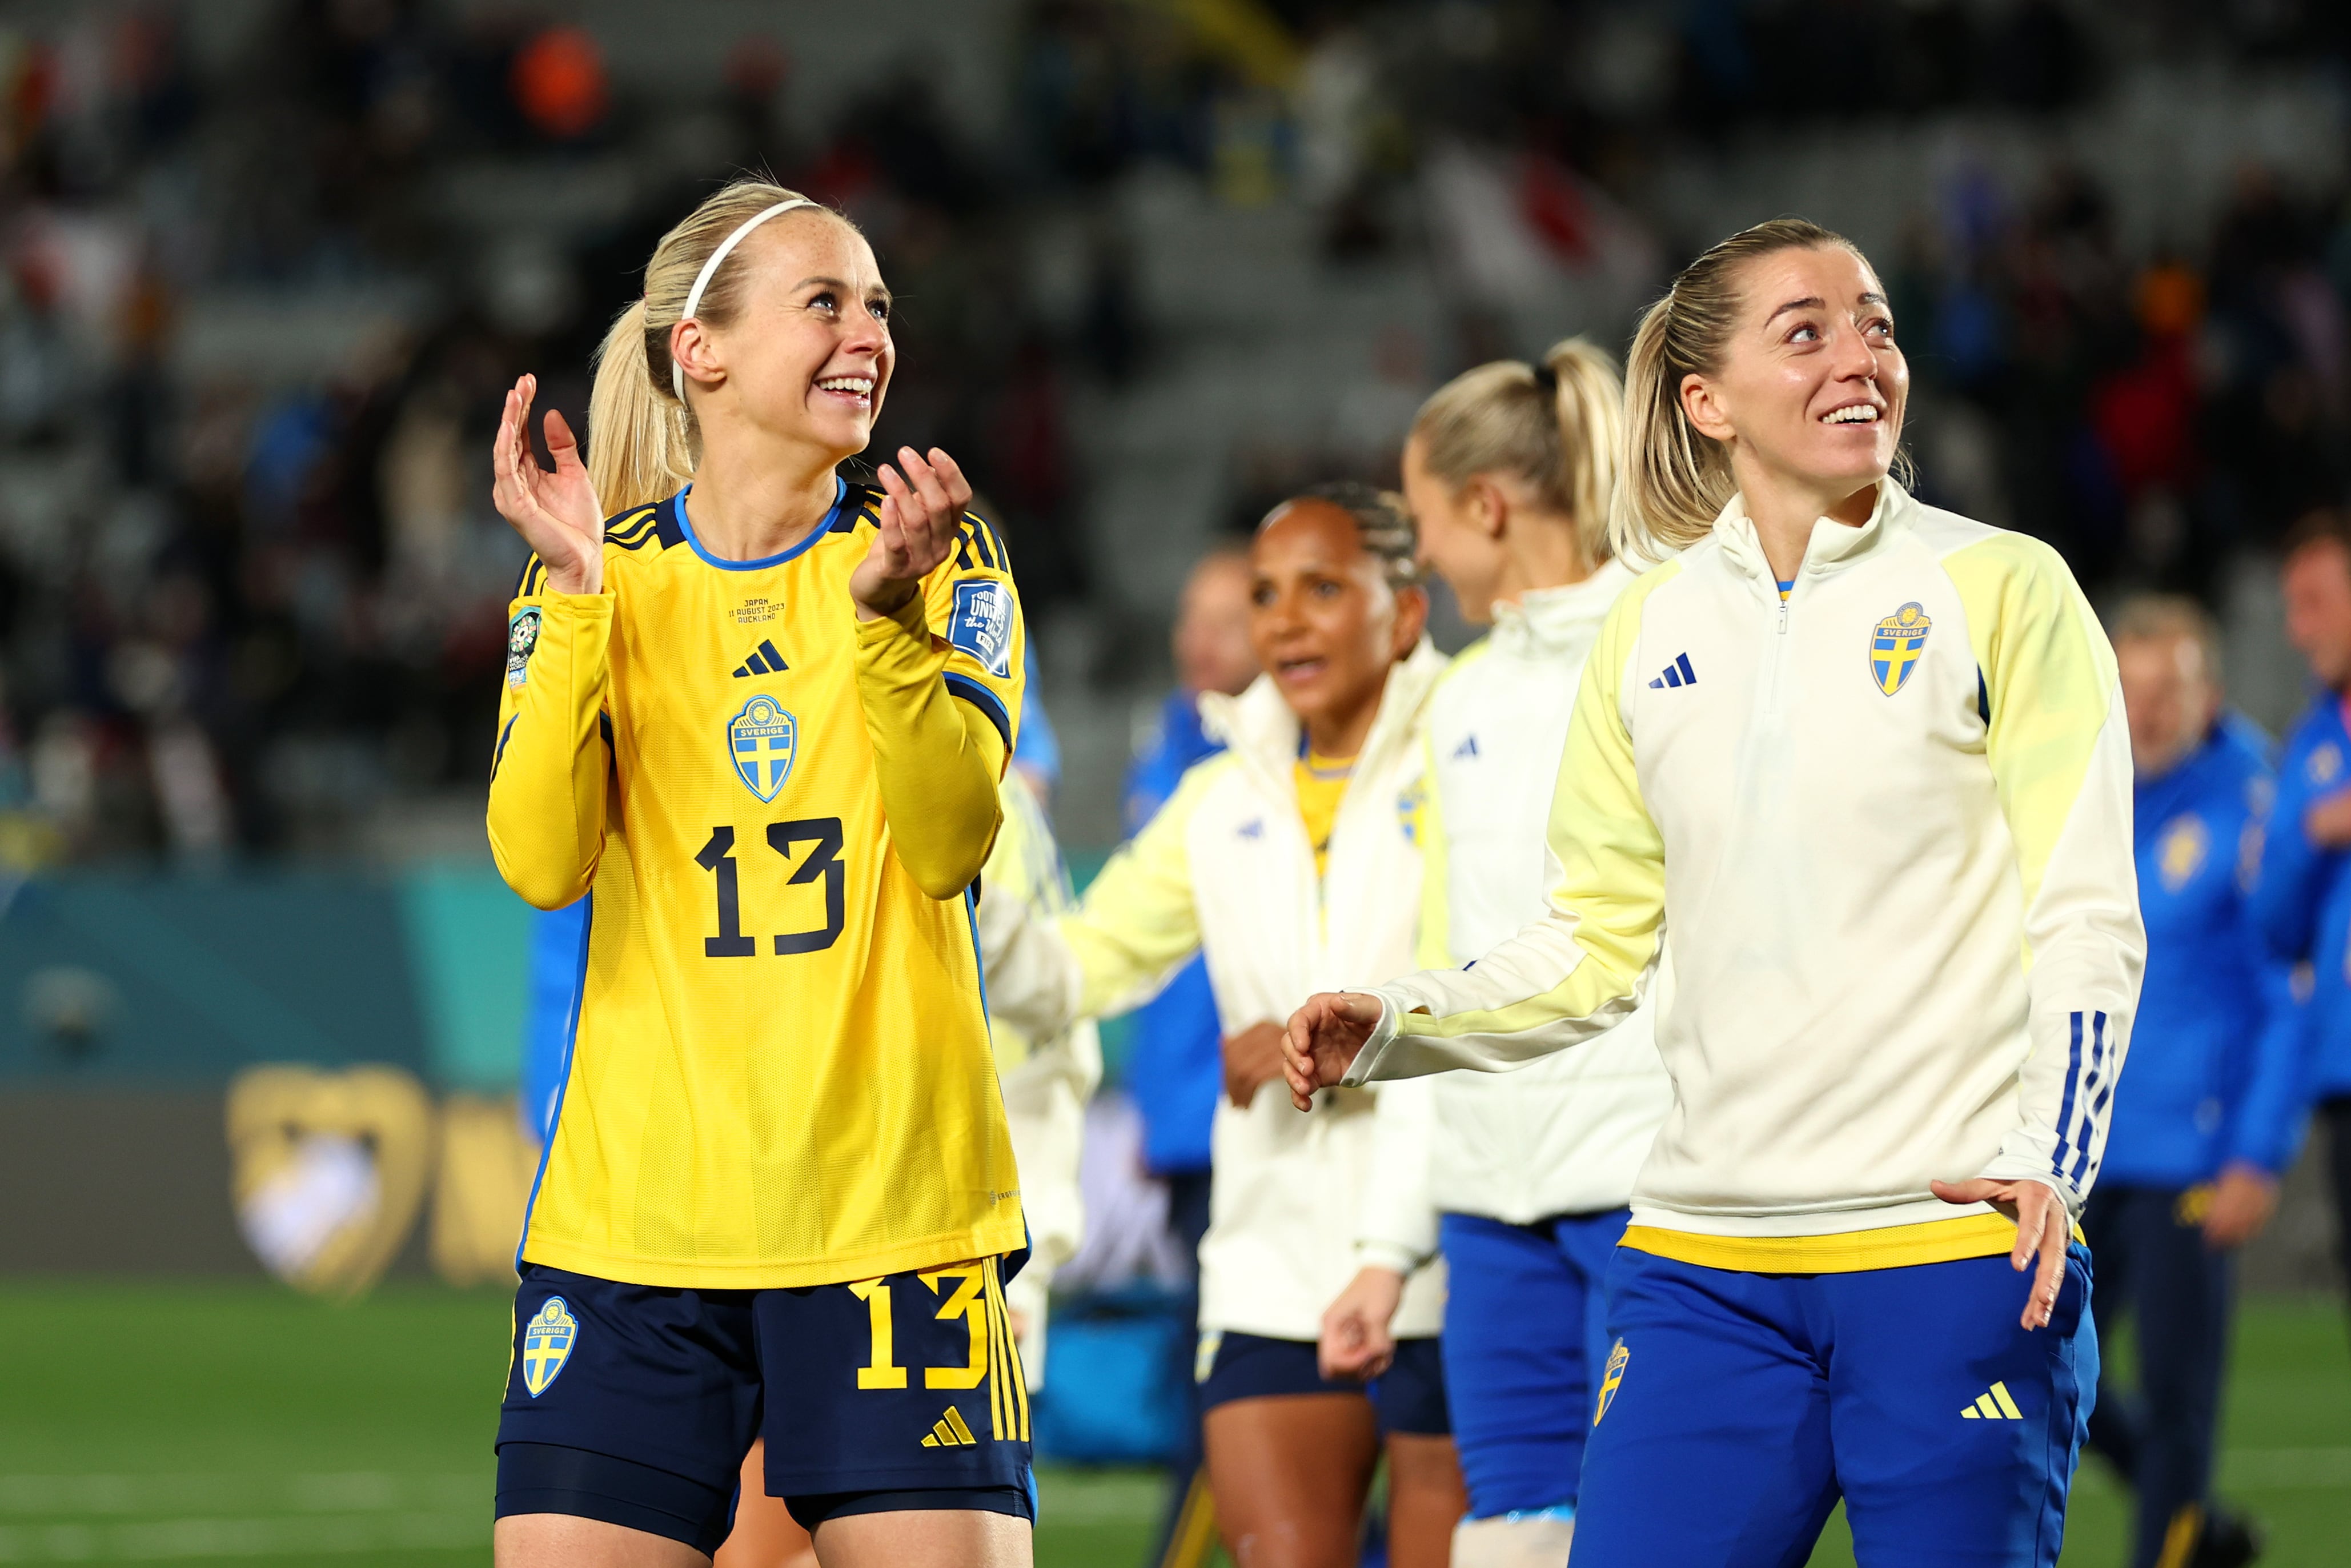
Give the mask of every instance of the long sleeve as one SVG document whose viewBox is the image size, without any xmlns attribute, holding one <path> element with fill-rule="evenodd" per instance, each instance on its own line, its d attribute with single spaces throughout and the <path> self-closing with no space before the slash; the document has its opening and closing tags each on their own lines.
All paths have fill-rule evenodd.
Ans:
<svg viewBox="0 0 2351 1568">
<path fill-rule="evenodd" d="M 2023 903 L 2023 942 L 2028 970 L 2030 1051 L 2019 1076 L 2018 1119 L 1980 1176 L 1996 1180 L 2034 1179 L 2056 1188 L 2077 1214 L 2102 1159 L 2146 957 L 2133 847 L 2132 763 L 2115 657 L 2093 612 L 2062 561 L 2048 547 L 2014 534 L 1955 553 L 1944 563 L 1966 606 L 1970 642 L 1984 685 L 1987 758 L 2014 849 Z"/>
<path fill-rule="evenodd" d="M 2261 966 L 2262 1023 L 2246 1043 L 2252 1054 L 2230 1131 L 2228 1159 L 2256 1166 L 2276 1176 L 2283 1176 L 2299 1153 L 2304 1120 L 2309 1030 L 2307 1006 L 2296 994 L 2290 967 L 2272 960 Z"/>
<path fill-rule="evenodd" d="M 1383 1086 L 1375 1103 L 1375 1153 L 1371 1176 L 1361 1192 L 1355 1235 L 1357 1263 L 1407 1274 L 1437 1251 L 1438 1215 L 1430 1192 L 1436 1119 L 1434 1085 L 1423 1080 L 1405 1080 Z M 1448 846 L 1444 809 L 1429 740 L 1422 737 L 1423 779 L 1411 821 L 1423 861 L 1422 894 L 1415 957 L 1424 968 L 1451 968 L 1447 872 Z"/>
<path fill-rule="evenodd" d="M 1374 1109 L 1374 1155 L 1370 1173 L 1360 1192 L 1355 1237 L 1358 1266 L 1378 1266 L 1406 1274 L 1436 1254 L 1438 1249 L 1438 1214 L 1431 1195 L 1431 1174 L 1437 1121 L 1434 1082 L 1422 1078 L 1384 1084 L 1378 1088 Z"/>
<path fill-rule="evenodd" d="M 1200 946 L 1200 931 L 1193 890 L 1187 838 L 1190 823 L 1217 771 L 1229 765 L 1217 758 L 1194 767 L 1144 830 L 1113 855 L 1085 893 L 1077 913 L 1060 921 L 1057 932 L 1079 974 L 1079 1013 L 1091 1019 L 1123 1011 L 1148 1000 Z"/>
<path fill-rule="evenodd" d="M 1423 969 L 1452 967 L 1448 874 L 1449 843 L 1431 742 L 1423 735 L 1423 781 L 1414 828 L 1423 858 L 1423 881 L 1415 953 L 1415 959 Z"/>
<path fill-rule="evenodd" d="M 978 934 L 996 1056 L 1033 1252 L 1030 1264 L 1008 1288 L 1008 1299 L 1036 1325 L 1041 1323 L 1051 1274 L 1081 1245 L 1083 1216 L 1079 1173 L 1084 1108 L 1101 1080 L 1099 1040 L 1091 1022 L 1068 1022 L 1071 1009 L 1062 991 L 1050 920 L 1074 902 L 1041 806 L 1017 770 L 1001 782 L 1003 826 L 986 865 L 977 911 Z"/>
<path fill-rule="evenodd" d="M 2313 844 L 2302 828 L 2305 813 L 2320 794 L 2342 786 L 2341 779 L 2331 776 L 2324 790 L 2312 780 L 2314 748 L 2305 744 L 2307 726 L 2290 743 L 2279 771 L 2276 792 L 2263 838 L 2259 873 L 2249 901 L 2256 925 L 2274 955 L 2290 963 L 2308 959 L 2325 878 L 2339 853 Z"/>
<path fill-rule="evenodd" d="M 983 711 L 952 695 L 946 679 L 950 648 L 931 636 L 921 595 L 893 614 L 857 623 L 856 683 L 893 852 L 926 894 L 942 900 L 956 896 L 979 875 L 1001 821 L 996 788 L 1008 753 L 1008 739 Z"/>
<path fill-rule="evenodd" d="M 510 607 L 507 674 L 492 770 L 486 830 L 503 879 L 526 901 L 543 910 L 559 909 L 581 898 L 591 883 L 603 849 L 607 788 L 611 760 L 609 740 L 609 651 L 615 600 L 611 593 L 578 596 L 546 592 L 517 599 Z"/>
<path fill-rule="evenodd" d="M 1548 913 L 1465 969 L 1430 968 L 1379 988 L 1384 1018 L 1347 1073 L 1346 1083 L 1413 1077 L 1457 1068 L 1499 1071 L 1599 1037 L 1632 1013 L 1657 953 L 1663 926 L 1665 873 L 1663 841 L 1641 795 L 1618 692 L 1646 597 L 1673 573 L 1651 573 L 1628 589 L 1612 610 L 1583 674 L 1562 760 L 1546 837 L 1559 873 Z"/>
</svg>

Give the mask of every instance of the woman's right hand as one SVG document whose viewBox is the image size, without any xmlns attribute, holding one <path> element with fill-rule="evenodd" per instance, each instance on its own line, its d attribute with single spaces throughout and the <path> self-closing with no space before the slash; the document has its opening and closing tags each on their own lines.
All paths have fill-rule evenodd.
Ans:
<svg viewBox="0 0 2351 1568">
<path fill-rule="evenodd" d="M 580 456 L 578 443 L 559 412 L 549 409 L 544 422 L 548 447 L 556 467 L 551 475 L 538 465 L 528 434 L 528 417 L 537 389 L 536 377 L 526 373 L 508 392 L 494 451 L 494 505 L 546 565 L 548 591 L 566 594 L 594 594 L 601 592 L 603 513 Z"/>
<path fill-rule="evenodd" d="M 1292 1015 L 1282 1039 L 1283 1070 L 1295 1105 L 1301 1111 L 1311 1110 L 1311 1095 L 1317 1089 L 1338 1085 L 1379 1022 L 1383 1009 L 1379 998 L 1364 993 L 1316 993 Z"/>
</svg>

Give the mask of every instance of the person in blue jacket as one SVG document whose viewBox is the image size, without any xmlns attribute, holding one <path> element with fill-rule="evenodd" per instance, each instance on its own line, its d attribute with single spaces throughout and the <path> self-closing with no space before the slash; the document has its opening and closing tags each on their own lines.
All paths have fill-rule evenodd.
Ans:
<svg viewBox="0 0 2351 1568">
<path fill-rule="evenodd" d="M 1224 1040 L 1204 960 L 1195 956 L 1150 1002 L 1135 1011 L 1125 1082 L 1144 1124 L 1144 1164 L 1168 1188 L 1169 1228 L 1195 1259 L 1209 1218 L 1211 1132 L 1217 1098 L 1225 1087 Z M 1209 690 L 1237 696 L 1259 673 L 1249 640 L 1250 579 L 1246 546 L 1233 544 L 1211 549 L 1194 565 L 1179 601 L 1172 641 L 1177 685 L 1134 749 L 1122 805 L 1125 831 L 1131 838 L 1152 820 L 1191 767 L 1224 748 L 1203 730 L 1197 699 Z M 1217 1538 L 1202 1512 L 1208 1507 L 1196 1411 L 1186 1422 L 1186 1446 L 1170 1463 L 1174 1481 L 1152 1560 L 1168 1568 L 1196 1568 L 1191 1559 Z M 1176 1379 L 1188 1393 L 1193 1387 L 1190 1349 L 1197 1332 L 1183 1341 L 1186 1360 Z"/>
<path fill-rule="evenodd" d="M 2337 1217 L 2339 1257 L 2351 1269 L 2351 525 L 2337 512 L 2321 509 L 2304 517 L 2288 535 L 2282 580 L 2287 636 L 2306 661 L 2317 687 L 2310 706 L 2291 733 L 2280 763 L 2278 792 L 2254 899 L 2255 914 L 2273 947 L 2283 958 L 2310 965 L 2310 1044 L 2305 1092 L 2328 1133 L 2328 1174 Z"/>
<path fill-rule="evenodd" d="M 2083 1215 L 2097 1270 L 2093 1309 L 2103 1343 L 2126 1312 L 2137 1320 L 2139 1389 L 2128 1394 L 2102 1373 L 2089 1440 L 2133 1484 L 2137 1500 L 2133 1565 L 2250 1563 L 2259 1549 L 2252 1529 L 2212 1500 L 2210 1487 L 2232 1293 L 2232 1254 L 2266 1223 L 2299 1139 L 2303 1016 L 2292 995 L 2288 966 L 2271 955 L 2248 905 L 2273 785 L 2266 738 L 2248 722 L 2221 711 L 2217 630 L 2202 608 L 2188 599 L 2147 596 L 2126 605 L 2111 624 L 2134 756 L 2136 859 L 2148 955 L 2128 1066 L 2119 1083 L 2103 1176 Z"/>
</svg>

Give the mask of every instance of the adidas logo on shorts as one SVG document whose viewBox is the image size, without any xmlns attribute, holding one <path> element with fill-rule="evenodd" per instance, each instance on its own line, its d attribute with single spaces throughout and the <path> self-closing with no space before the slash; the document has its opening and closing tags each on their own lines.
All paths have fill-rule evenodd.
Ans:
<svg viewBox="0 0 2351 1568">
<path fill-rule="evenodd" d="M 956 1408 L 951 1406 L 920 1443 L 923 1448 L 947 1448 L 977 1446 L 977 1438 Z"/>
<path fill-rule="evenodd" d="M 1994 1382 L 1987 1392 L 1979 1396 L 1972 1405 L 1963 1408 L 1960 1414 L 1965 1419 L 2022 1420 L 2022 1414 L 2002 1382 Z"/>
</svg>

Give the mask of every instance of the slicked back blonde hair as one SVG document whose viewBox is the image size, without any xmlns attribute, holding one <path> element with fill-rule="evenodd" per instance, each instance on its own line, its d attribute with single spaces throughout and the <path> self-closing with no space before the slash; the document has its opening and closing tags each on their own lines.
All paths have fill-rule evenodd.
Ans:
<svg viewBox="0 0 2351 1568">
<path fill-rule="evenodd" d="M 1850 240 L 1806 219 L 1780 217 L 1741 231 L 1711 246 L 1683 269 L 1666 294 L 1644 313 L 1628 355 L 1625 400 L 1626 442 L 1610 529 L 1616 550 L 1627 556 L 1659 559 L 1702 539 L 1737 488 L 1724 446 L 1695 428 L 1682 404 L 1681 385 L 1687 375 L 1717 373 L 1738 322 L 1743 299 L 1740 276 L 1746 263 L 1782 250 L 1843 247 L 1868 267 L 1867 257 Z M 1910 476 L 1907 456 L 1896 455 L 1892 476 L 1906 484 Z"/>
<path fill-rule="evenodd" d="M 1417 413 L 1410 434 L 1423 442 L 1423 459 L 1430 473 L 1456 493 L 1478 475 L 1505 475 L 1527 486 L 1541 509 L 1571 517 L 1585 563 L 1594 566 L 1610 556 L 1609 521 L 1623 441 L 1625 396 L 1614 361 L 1607 353 L 1579 336 L 1561 341 L 1546 351 L 1540 368 L 1517 361 L 1495 361 L 1464 372 L 1432 394 Z"/>
<path fill-rule="evenodd" d="M 644 294 L 616 317 L 598 350 L 589 414 L 588 468 L 601 505 L 613 515 L 665 499 L 689 481 L 698 460 L 700 439 L 691 411 L 673 391 L 670 338 L 700 268 L 732 232 L 767 208 L 800 196 L 766 179 L 743 178 L 713 193 L 660 240 L 646 266 Z M 740 313 L 747 267 L 740 246 L 723 262 L 705 288 L 695 314 L 712 328 L 725 328 Z M 847 224 L 840 214 L 820 206 L 805 210 Z M 794 211 L 769 221 L 768 228 L 800 216 Z"/>
</svg>

